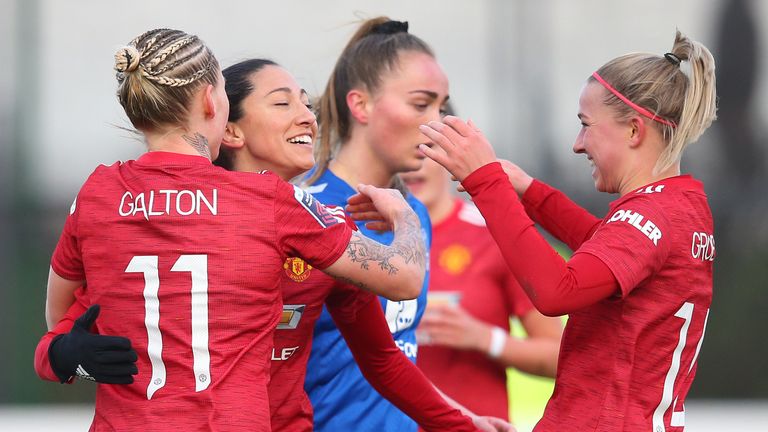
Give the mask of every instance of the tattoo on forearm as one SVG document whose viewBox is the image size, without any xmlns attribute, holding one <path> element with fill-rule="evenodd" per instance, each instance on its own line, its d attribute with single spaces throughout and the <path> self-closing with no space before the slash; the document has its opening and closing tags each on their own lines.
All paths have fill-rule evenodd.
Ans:
<svg viewBox="0 0 768 432">
<path fill-rule="evenodd" d="M 425 268 L 425 259 L 426 255 L 424 242 L 422 238 L 418 220 L 415 214 L 410 212 L 396 228 L 395 240 L 390 246 L 386 246 L 356 233 L 354 233 L 347 248 L 347 254 L 353 262 L 359 262 L 362 268 L 368 270 L 371 262 L 379 266 L 381 270 L 385 271 L 390 275 L 397 274 L 398 268 L 390 261 L 394 257 L 400 256 L 406 264 L 415 263 L 421 268 Z"/>
<path fill-rule="evenodd" d="M 186 142 L 191 146 L 201 155 L 211 159 L 211 154 L 207 138 L 201 134 L 195 131 L 194 137 L 190 137 L 186 135 L 182 135 Z"/>
</svg>

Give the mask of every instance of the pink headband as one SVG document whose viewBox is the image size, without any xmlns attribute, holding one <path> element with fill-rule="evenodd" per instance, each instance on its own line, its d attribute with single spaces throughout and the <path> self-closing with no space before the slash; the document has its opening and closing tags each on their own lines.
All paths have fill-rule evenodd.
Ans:
<svg viewBox="0 0 768 432">
<path fill-rule="evenodd" d="M 637 112 L 642 115 L 650 119 L 669 126 L 675 129 L 677 125 L 671 121 L 657 116 L 648 110 L 634 103 L 609 84 L 595 71 L 592 75 L 597 81 L 618 98 Z"/>
</svg>

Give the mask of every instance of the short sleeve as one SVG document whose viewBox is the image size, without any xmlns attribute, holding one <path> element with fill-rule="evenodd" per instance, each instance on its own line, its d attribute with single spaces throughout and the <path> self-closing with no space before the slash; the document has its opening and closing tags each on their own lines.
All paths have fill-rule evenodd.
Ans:
<svg viewBox="0 0 768 432">
<path fill-rule="evenodd" d="M 586 241 L 575 253 L 588 253 L 598 258 L 610 268 L 619 283 L 623 297 L 627 296 L 637 287 L 660 270 L 669 253 L 672 236 L 669 223 L 663 212 L 648 195 L 630 198 L 613 208 L 590 240 Z"/>
<path fill-rule="evenodd" d="M 372 293 L 358 288 L 352 285 L 343 283 L 336 283 L 325 302 L 329 312 L 332 316 L 335 322 L 354 323 L 357 319 L 357 313 L 370 302 L 379 299 L 376 295 Z"/>
<path fill-rule="evenodd" d="M 76 198 L 71 207 L 61 235 L 53 254 L 51 262 L 51 266 L 58 275 L 66 279 L 76 281 L 85 279 L 85 275 L 84 270 L 81 251 L 79 245 L 77 230 L 78 211 Z"/>
<path fill-rule="evenodd" d="M 275 220 L 278 243 L 283 253 L 287 256 L 298 256 L 319 269 L 323 269 L 334 263 L 342 255 L 348 244 L 352 234 L 352 230 L 343 216 L 329 210 L 309 193 L 295 186 L 283 181 L 279 181 L 276 188 L 275 207 Z"/>
</svg>

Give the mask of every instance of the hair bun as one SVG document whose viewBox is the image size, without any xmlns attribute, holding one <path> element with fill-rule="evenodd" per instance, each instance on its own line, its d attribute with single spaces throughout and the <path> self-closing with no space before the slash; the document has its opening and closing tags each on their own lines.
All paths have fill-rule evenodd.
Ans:
<svg viewBox="0 0 768 432">
<path fill-rule="evenodd" d="M 114 69 L 118 72 L 130 72 L 134 71 L 138 68 L 140 59 L 140 54 L 134 45 L 129 45 L 119 49 L 115 54 L 115 62 Z"/>
</svg>

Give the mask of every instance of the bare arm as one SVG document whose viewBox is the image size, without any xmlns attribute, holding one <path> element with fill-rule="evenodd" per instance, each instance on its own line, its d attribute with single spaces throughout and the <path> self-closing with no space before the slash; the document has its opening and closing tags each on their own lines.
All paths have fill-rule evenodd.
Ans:
<svg viewBox="0 0 768 432">
<path fill-rule="evenodd" d="M 84 281 L 73 281 L 65 279 L 60 276 L 51 268 L 49 274 L 47 287 L 46 310 L 45 312 L 48 329 L 52 330 L 56 325 L 64 316 L 69 308 L 75 301 L 74 293 L 77 288 L 83 285 Z"/>
<path fill-rule="evenodd" d="M 425 275 L 426 263 L 426 249 L 419 220 L 415 212 L 411 209 L 398 191 L 387 189 L 381 189 L 370 186 L 360 186 L 360 193 L 371 199 L 371 203 L 393 229 L 394 239 L 391 245 L 387 246 L 370 239 L 357 232 L 353 233 L 345 252 L 339 259 L 323 271 L 336 278 L 394 301 L 406 300 L 416 298 L 420 294 Z"/>
<path fill-rule="evenodd" d="M 532 309 L 520 319 L 528 335 L 526 338 L 518 338 L 510 335 L 508 331 L 491 325 L 474 317 L 458 306 L 429 307 L 418 329 L 421 336 L 426 338 L 430 344 L 446 346 L 457 349 L 473 350 L 490 355 L 494 337 L 499 339 L 495 343 L 500 344 L 500 350 L 495 358 L 498 363 L 506 367 L 513 367 L 526 373 L 553 378 L 556 372 L 562 326 L 559 318 L 549 318 Z"/>
</svg>

